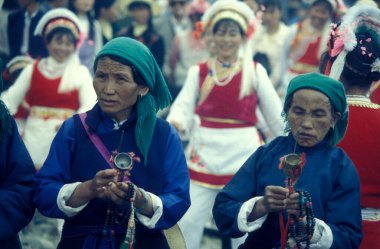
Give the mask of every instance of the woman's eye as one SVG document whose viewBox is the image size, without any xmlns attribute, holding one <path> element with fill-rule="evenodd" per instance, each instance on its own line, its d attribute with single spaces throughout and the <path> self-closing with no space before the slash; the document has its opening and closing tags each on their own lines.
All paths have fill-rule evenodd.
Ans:
<svg viewBox="0 0 380 249">
<path fill-rule="evenodd" d="M 96 78 L 100 80 L 104 80 L 105 79 L 105 75 L 103 74 L 96 74 Z"/>
<path fill-rule="evenodd" d="M 119 76 L 118 78 L 117 76 L 117 81 L 122 82 L 128 82 L 128 79 L 124 77 Z"/>
<path fill-rule="evenodd" d="M 302 115 L 303 113 L 303 111 L 298 109 L 294 109 L 296 110 L 293 110 L 293 113 L 297 115 Z"/>
<path fill-rule="evenodd" d="M 313 116 L 318 118 L 326 116 L 325 115 L 325 113 L 323 112 L 315 112 L 313 115 Z"/>
</svg>

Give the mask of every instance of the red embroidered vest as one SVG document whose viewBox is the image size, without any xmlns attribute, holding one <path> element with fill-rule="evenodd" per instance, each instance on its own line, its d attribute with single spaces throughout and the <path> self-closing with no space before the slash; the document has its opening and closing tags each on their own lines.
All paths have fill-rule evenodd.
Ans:
<svg viewBox="0 0 380 249">
<path fill-rule="evenodd" d="M 74 90 L 66 93 L 58 93 L 59 84 L 60 84 L 62 77 L 54 79 L 48 79 L 42 74 L 38 68 L 38 60 L 34 65 L 34 69 L 32 75 L 30 87 L 29 91 L 26 97 L 27 101 L 30 106 L 39 106 L 57 108 L 62 108 L 75 110 L 79 110 L 79 100 L 78 91 Z"/>
<path fill-rule="evenodd" d="M 293 66 L 289 68 L 290 71 L 294 73 L 299 74 L 313 72 L 317 72 L 320 61 L 319 50 L 320 44 L 322 37 L 320 34 L 314 41 L 309 43 L 302 56 L 299 57 L 297 61 L 295 61 Z M 301 32 L 302 28 L 302 24 L 299 24 L 298 28 L 298 32 Z M 295 39 L 302 39 L 302 37 L 297 37 L 302 35 L 298 34 L 297 34 Z M 294 49 L 297 50 L 297 48 Z M 291 54 L 290 57 L 292 57 Z"/>
<path fill-rule="evenodd" d="M 229 128 L 248 127 L 255 126 L 257 121 L 256 113 L 257 99 L 256 93 L 254 91 L 249 95 L 240 100 L 239 99 L 240 88 L 241 86 L 242 73 L 240 70 L 227 85 L 223 86 L 214 85 L 211 91 L 208 95 L 205 100 L 200 103 L 196 108 L 196 113 L 200 116 L 201 122 L 201 126 L 212 128 Z M 209 69 L 206 63 L 200 64 L 199 83 L 200 90 L 201 89 L 209 72 Z"/>
</svg>

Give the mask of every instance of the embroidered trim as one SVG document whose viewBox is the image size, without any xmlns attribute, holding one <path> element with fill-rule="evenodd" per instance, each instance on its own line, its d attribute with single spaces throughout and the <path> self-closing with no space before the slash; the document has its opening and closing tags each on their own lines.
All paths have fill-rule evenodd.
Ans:
<svg viewBox="0 0 380 249">
<path fill-rule="evenodd" d="M 348 100 L 348 104 L 351 106 L 361 107 L 373 109 L 380 109 L 380 105 L 378 105 L 374 103 L 369 102 L 361 100 Z"/>
<path fill-rule="evenodd" d="M 32 106 L 30 112 L 30 117 L 36 118 L 40 118 L 46 120 L 51 119 L 55 119 L 64 120 L 72 116 L 75 112 L 74 110 L 70 109 L 59 108 L 55 108 L 39 106 Z"/>
<path fill-rule="evenodd" d="M 241 120 L 225 118 L 210 117 L 200 116 L 201 120 L 205 120 L 206 121 L 219 123 L 236 124 L 245 124 L 245 122 Z"/>
<path fill-rule="evenodd" d="M 214 185 L 202 182 L 192 179 L 190 179 L 191 182 L 197 185 L 212 189 L 221 189 L 226 185 Z"/>
</svg>

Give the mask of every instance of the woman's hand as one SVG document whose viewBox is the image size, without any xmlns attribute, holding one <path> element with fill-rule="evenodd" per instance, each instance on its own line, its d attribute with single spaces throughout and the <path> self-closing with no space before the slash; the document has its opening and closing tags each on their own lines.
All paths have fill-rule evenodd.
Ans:
<svg viewBox="0 0 380 249">
<path fill-rule="evenodd" d="M 249 222 L 253 221 L 269 213 L 273 212 L 277 212 L 282 210 L 286 208 L 286 200 L 288 193 L 288 189 L 282 187 L 276 186 L 266 186 L 263 198 L 257 201 L 251 213 L 248 218 Z"/>
<path fill-rule="evenodd" d="M 111 182 L 108 187 L 108 195 L 107 197 L 115 203 L 119 205 L 125 205 L 130 202 L 130 199 L 134 197 L 132 196 L 128 196 L 128 194 L 130 186 L 125 182 Z M 135 185 L 135 191 L 138 191 L 138 189 Z"/>
<path fill-rule="evenodd" d="M 116 181 L 118 175 L 118 171 L 113 169 L 108 169 L 106 170 L 102 170 L 97 173 L 92 180 L 89 180 L 78 185 L 74 191 L 71 197 L 67 200 L 66 205 L 75 208 L 81 206 L 95 198 L 107 198 L 108 194 L 108 186 L 110 182 Z"/>
<path fill-rule="evenodd" d="M 117 170 L 113 169 L 105 169 L 107 170 L 102 170 L 96 173 L 94 177 L 91 181 L 90 187 L 90 191 L 93 193 L 94 197 L 101 198 L 109 198 L 110 195 L 108 187 L 109 187 L 110 183 L 118 181 L 117 180 L 117 176 L 118 178 L 119 173 Z"/>
<path fill-rule="evenodd" d="M 133 186 L 125 182 L 117 182 L 115 183 L 113 182 L 109 184 L 109 195 L 108 197 L 115 203 L 119 205 L 125 205 L 129 203 L 130 201 L 128 194 L 130 186 Z M 142 193 L 146 191 L 144 191 L 138 188 L 137 186 L 133 185 L 136 193 L 135 192 L 134 204 L 135 208 L 142 214 L 146 216 L 151 217 L 152 216 L 154 212 L 153 213 L 152 201 L 150 197 L 147 193 Z"/>
<path fill-rule="evenodd" d="M 286 208 L 286 200 L 289 190 L 283 187 L 275 186 L 267 186 L 265 189 L 263 201 L 263 205 L 267 213 L 280 211 Z"/>
<path fill-rule="evenodd" d="M 298 217 L 300 213 L 299 195 L 299 193 L 293 193 L 289 195 L 288 196 L 285 201 L 285 208 L 288 214 L 292 214 L 297 216 Z"/>
</svg>

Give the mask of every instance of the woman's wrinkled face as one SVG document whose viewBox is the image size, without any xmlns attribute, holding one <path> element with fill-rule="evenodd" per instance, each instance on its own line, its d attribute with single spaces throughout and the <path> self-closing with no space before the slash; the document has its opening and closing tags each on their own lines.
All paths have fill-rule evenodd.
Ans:
<svg viewBox="0 0 380 249">
<path fill-rule="evenodd" d="M 330 102 L 327 96 L 318 91 L 309 89 L 302 89 L 295 92 L 289 109 L 287 113 L 287 118 L 293 135 L 298 144 L 299 145 L 305 147 L 312 147 L 322 141 L 328 133 L 331 127 L 334 126 L 339 118 L 339 113 L 337 113 L 333 116 Z"/>
<path fill-rule="evenodd" d="M 240 32 L 239 25 L 233 22 L 227 22 L 229 23 L 224 23 L 220 25 L 214 33 L 215 49 L 217 53 L 217 57 L 223 61 L 229 61 L 237 57 L 240 46 L 243 41 L 243 38 Z"/>
<path fill-rule="evenodd" d="M 128 66 L 115 61 L 108 57 L 103 57 L 98 60 L 97 67 L 94 78 L 93 85 L 98 98 L 99 105 L 103 111 L 118 122 L 120 122 L 127 119 L 137 101 L 139 95 L 144 96 L 148 91 L 148 87 L 137 84 L 134 80 L 131 68 Z"/>
<path fill-rule="evenodd" d="M 49 53 L 49 55 L 53 58 L 58 62 L 65 62 L 75 51 L 75 45 L 73 36 L 68 34 L 64 34 L 56 33 L 52 38 L 50 42 L 47 45 L 47 49 Z"/>
<path fill-rule="evenodd" d="M 314 28 L 318 30 L 322 30 L 326 23 L 331 17 L 331 15 L 330 11 L 323 6 L 322 5 L 319 5 L 312 7 L 309 14 L 310 16 L 311 24 Z"/>
</svg>

